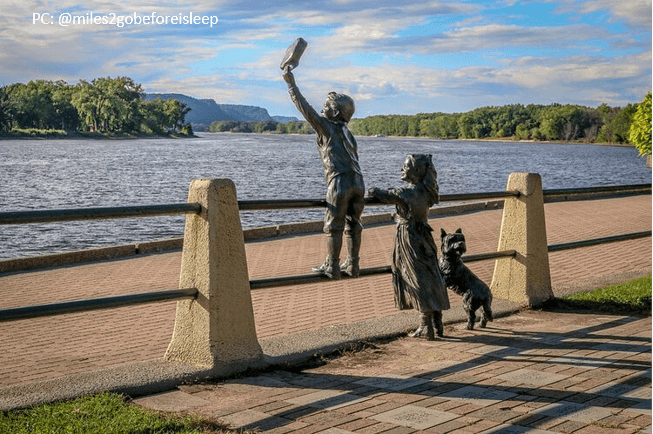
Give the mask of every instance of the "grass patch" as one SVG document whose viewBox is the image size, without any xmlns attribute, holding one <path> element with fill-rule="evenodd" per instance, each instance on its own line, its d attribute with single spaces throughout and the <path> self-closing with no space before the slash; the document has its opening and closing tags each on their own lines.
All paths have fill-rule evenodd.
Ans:
<svg viewBox="0 0 653 434">
<path fill-rule="evenodd" d="M 69 401 L 42 405 L 21 411 L 0 412 L 0 433 L 25 434 L 130 434 L 134 433 L 145 434 L 192 434 L 225 433 L 231 432 L 214 423 L 193 416 L 179 417 L 175 415 L 164 415 L 152 413 L 125 402 L 122 396 L 114 393 L 105 393 Z"/>
<path fill-rule="evenodd" d="M 615 313 L 651 315 L 652 279 L 650 275 L 645 277 L 615 285 L 604 287 L 590 292 L 580 293 L 552 300 L 546 304 L 549 307 L 576 309 L 595 310 Z"/>
<path fill-rule="evenodd" d="M 68 133 L 64 130 L 54 130 L 31 128 L 23 129 L 15 128 L 10 131 L 2 134 L 3 137 L 10 138 L 63 138 L 67 137 Z"/>
</svg>

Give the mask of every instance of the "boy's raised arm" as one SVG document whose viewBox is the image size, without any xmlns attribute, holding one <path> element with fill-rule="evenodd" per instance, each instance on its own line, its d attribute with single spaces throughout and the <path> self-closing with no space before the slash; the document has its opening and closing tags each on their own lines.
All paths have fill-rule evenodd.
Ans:
<svg viewBox="0 0 653 434">
<path fill-rule="evenodd" d="M 326 129 L 325 129 L 324 124 L 326 120 L 320 116 L 314 108 L 308 103 L 299 90 L 296 83 L 290 67 L 288 66 L 283 71 L 283 77 L 287 84 L 289 94 L 294 104 L 304 117 L 318 133 L 324 133 Z"/>
</svg>

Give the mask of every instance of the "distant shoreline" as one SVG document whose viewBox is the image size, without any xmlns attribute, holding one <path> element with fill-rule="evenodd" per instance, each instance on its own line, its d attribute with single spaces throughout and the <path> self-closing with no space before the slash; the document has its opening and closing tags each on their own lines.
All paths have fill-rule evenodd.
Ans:
<svg viewBox="0 0 653 434">
<path fill-rule="evenodd" d="M 0 141 L 5 140 L 123 140 L 146 139 L 176 139 L 199 138 L 196 134 L 190 136 L 173 134 L 165 135 L 124 134 L 114 135 L 108 135 L 100 133 L 74 133 L 58 134 L 60 133 L 30 135 L 26 133 L 18 134 L 1 133 L 0 136 Z M 617 143 L 594 143 L 567 141 L 514 140 L 509 138 L 499 139 L 488 138 L 470 139 L 443 139 L 420 136 L 383 136 L 377 138 L 398 139 L 418 139 L 442 141 L 463 142 L 486 142 L 509 143 L 526 143 L 560 145 L 567 145 L 571 144 L 580 145 L 610 146 L 619 147 L 634 147 L 634 145 Z M 215 134 L 274 135 L 313 136 L 313 134 L 281 133 L 270 132 L 258 133 L 253 132 L 249 133 L 239 132 L 218 132 L 198 131 L 198 133 Z M 374 138 L 377 136 L 371 135 L 359 136 L 358 137 Z"/>
<path fill-rule="evenodd" d="M 529 143 L 540 144 L 563 145 L 573 144 L 582 145 L 610 146 L 621 147 L 634 147 L 634 145 L 618 143 L 598 143 L 600 142 L 592 143 L 585 142 L 563 141 L 554 141 L 522 140 L 514 140 L 509 138 L 503 139 L 494 139 L 485 138 L 481 139 L 432 139 L 435 140 L 451 141 L 472 142 L 490 142 L 513 143 Z M 390 136 L 396 138 L 403 137 L 401 136 Z M 421 138 L 419 137 L 413 137 L 416 138 Z"/>
<path fill-rule="evenodd" d="M 485 138 L 475 139 L 444 139 L 421 136 L 390 136 L 392 135 L 378 137 L 374 135 L 356 135 L 356 137 L 376 138 L 399 139 L 419 139 L 441 141 L 464 142 L 488 142 L 511 143 L 530 143 L 539 144 L 562 145 L 567 145 L 571 144 L 582 145 L 610 146 L 621 147 L 633 147 L 635 145 L 615 143 L 594 143 L 567 141 L 549 141 L 527 140 L 514 140 L 510 138 L 498 139 Z M 312 136 L 315 134 L 279 133 L 271 132 L 259 133 L 229 132 L 231 131 L 217 132 L 199 131 L 200 133 L 215 134 L 231 134 L 254 135 L 281 135 L 304 136 Z"/>
<path fill-rule="evenodd" d="M 196 134 L 190 135 L 171 134 L 163 135 L 129 134 L 126 133 L 122 134 L 111 135 L 100 133 L 70 133 L 66 132 L 65 134 L 59 133 L 40 133 L 36 134 L 20 133 L 4 133 L 0 134 L 0 140 L 122 140 L 145 139 L 160 139 L 165 138 L 174 139 L 197 138 Z"/>
</svg>

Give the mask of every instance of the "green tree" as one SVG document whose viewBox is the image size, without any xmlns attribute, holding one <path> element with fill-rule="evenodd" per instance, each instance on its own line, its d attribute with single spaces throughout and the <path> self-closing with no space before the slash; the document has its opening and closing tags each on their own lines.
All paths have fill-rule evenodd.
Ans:
<svg viewBox="0 0 653 434">
<path fill-rule="evenodd" d="M 209 131 L 212 132 L 227 132 L 231 131 L 237 127 L 238 126 L 238 122 L 234 121 L 219 121 L 217 122 L 212 122 L 209 127 Z"/>
<path fill-rule="evenodd" d="M 612 121 L 616 115 L 621 109 L 617 107 L 616 108 L 610 107 L 604 103 L 597 107 L 597 112 L 601 115 L 602 119 L 602 125 L 600 129 L 596 140 L 603 143 L 613 143 L 614 141 L 612 127 Z"/>
<path fill-rule="evenodd" d="M 56 122 L 61 130 L 77 130 L 79 127 L 79 117 L 78 112 L 72 103 L 72 99 L 74 88 L 61 80 L 53 83 L 50 90 L 51 94 L 51 100 L 53 107 Z"/>
<path fill-rule="evenodd" d="M 636 106 L 632 104 L 629 104 L 617 112 L 611 123 L 611 127 L 613 132 L 613 143 L 628 143 L 628 135 L 629 129 L 636 111 Z"/>
<path fill-rule="evenodd" d="M 435 138 L 439 138 L 437 125 L 435 119 L 423 119 L 420 124 L 420 130 L 422 134 L 428 137 Z"/>
<path fill-rule="evenodd" d="M 278 123 L 276 127 L 276 132 L 281 134 L 285 134 L 288 132 L 287 123 Z"/>
<path fill-rule="evenodd" d="M 60 129 L 71 131 L 82 130 L 87 131 L 164 133 L 168 130 L 192 132 L 192 128 L 185 121 L 185 116 L 190 110 L 186 105 L 176 100 L 145 102 L 141 85 L 136 83 L 130 77 L 118 77 L 114 79 L 108 77 L 95 79 L 90 83 L 84 80 L 73 86 L 61 80 L 56 81 L 36 80 L 26 84 L 18 83 L 0 88 L 0 130 L 7 131 L 14 127 L 21 128 Z"/>
<path fill-rule="evenodd" d="M 90 84 L 82 79 L 73 92 L 72 103 L 77 108 L 83 127 L 91 131 L 120 132 L 128 132 L 137 131 L 141 123 L 139 105 L 144 94 L 141 85 L 135 83 L 130 77 L 118 77 L 114 79 L 108 77 L 94 79 Z"/>
<path fill-rule="evenodd" d="M 165 127 L 171 129 L 175 132 L 181 131 L 182 128 L 186 125 L 185 118 L 186 114 L 191 110 L 186 104 L 175 99 L 168 99 L 163 104 L 163 110 L 164 118 L 162 124 Z"/>
<path fill-rule="evenodd" d="M 277 129 L 278 122 L 277 122 L 273 120 L 266 120 L 268 121 L 264 121 L 258 122 L 254 129 L 257 133 L 276 131 Z"/>
<path fill-rule="evenodd" d="M 420 130 L 421 134 L 430 137 L 444 139 L 453 139 L 458 138 L 459 131 L 458 128 L 458 114 L 452 114 L 438 113 L 432 118 L 422 119 L 420 123 Z"/>
<path fill-rule="evenodd" d="M 475 138 L 475 131 L 474 129 L 476 122 L 473 116 L 469 113 L 463 113 L 458 120 L 458 129 L 460 138 L 465 139 Z"/>
<path fill-rule="evenodd" d="M 11 129 L 11 116 L 9 110 L 9 101 L 6 89 L 6 87 L 1 87 L 0 90 L 0 132 L 5 132 Z"/>
<path fill-rule="evenodd" d="M 49 97 L 39 90 L 42 83 L 31 81 L 27 84 L 18 83 L 8 86 L 9 109 L 11 116 L 17 127 L 22 128 L 44 128 L 51 116 L 52 106 Z"/>
<path fill-rule="evenodd" d="M 593 140 L 597 133 L 602 122 L 600 114 L 593 110 L 581 106 L 553 104 L 545 109 L 541 114 L 540 125 L 540 130 L 546 139 L 551 140 L 556 140 L 571 141 L 583 138 Z"/>
<path fill-rule="evenodd" d="M 79 126 L 79 121 L 77 111 L 71 102 L 72 96 L 72 87 L 63 81 L 56 81 L 36 80 L 23 85 L 19 83 L 4 87 L 7 94 L 8 112 L 15 125 L 20 128 L 31 128 L 76 130 Z"/>
<path fill-rule="evenodd" d="M 161 134 L 165 133 L 165 126 L 167 122 L 167 118 L 165 113 L 164 102 L 160 97 L 151 101 L 142 101 L 139 107 L 141 120 L 140 131 L 146 134 Z"/>
<path fill-rule="evenodd" d="M 636 111 L 636 107 L 631 104 L 623 108 L 618 107 L 611 108 L 603 104 L 596 109 L 601 115 L 603 119 L 603 124 L 600 129 L 597 136 L 597 141 L 607 143 L 627 143 L 629 129 Z"/>
<path fill-rule="evenodd" d="M 629 129 L 628 138 L 630 143 L 638 149 L 641 155 L 651 155 L 652 137 L 652 96 L 651 92 L 648 92 L 642 101 L 637 106 L 636 113 L 634 114 L 632 123 Z"/>
<path fill-rule="evenodd" d="M 515 130 L 515 135 L 514 135 L 516 140 L 525 140 L 529 139 L 529 135 L 530 131 L 528 127 L 523 123 L 519 123 L 521 124 L 518 124 Z"/>
<path fill-rule="evenodd" d="M 85 130 L 94 132 L 100 130 L 101 122 L 99 112 L 99 108 L 103 103 L 104 98 L 101 92 L 91 83 L 81 80 L 75 87 L 72 98 L 72 103 L 77 110 L 80 118 L 80 127 Z"/>
</svg>

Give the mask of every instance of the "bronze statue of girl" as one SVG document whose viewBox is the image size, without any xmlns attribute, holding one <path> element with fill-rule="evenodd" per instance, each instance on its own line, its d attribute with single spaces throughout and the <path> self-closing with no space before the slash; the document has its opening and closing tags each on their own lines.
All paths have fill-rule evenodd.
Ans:
<svg viewBox="0 0 653 434">
<path fill-rule="evenodd" d="M 406 158 L 401 174 L 401 179 L 407 182 L 407 186 L 397 189 L 383 190 L 375 188 L 368 191 L 369 195 L 377 198 L 383 202 L 396 204 L 396 231 L 392 260 L 392 270 L 395 304 L 398 309 L 417 309 L 421 314 L 421 326 L 410 336 L 423 337 L 430 340 L 434 339 L 434 327 L 439 337 L 443 336 L 442 311 L 450 308 L 446 287 L 438 265 L 437 250 L 428 221 L 429 208 L 439 201 L 439 187 L 437 181 L 437 174 L 433 164 L 431 155 L 415 154 Z"/>
</svg>

